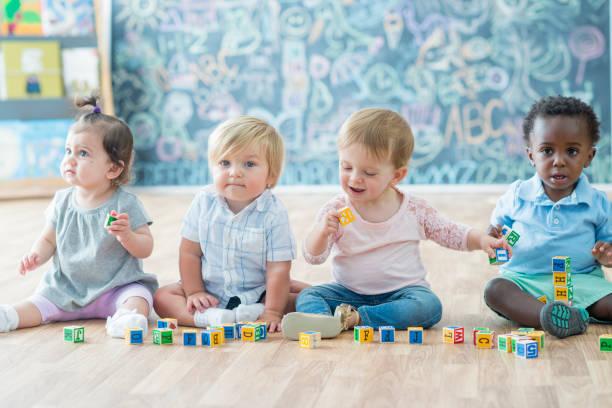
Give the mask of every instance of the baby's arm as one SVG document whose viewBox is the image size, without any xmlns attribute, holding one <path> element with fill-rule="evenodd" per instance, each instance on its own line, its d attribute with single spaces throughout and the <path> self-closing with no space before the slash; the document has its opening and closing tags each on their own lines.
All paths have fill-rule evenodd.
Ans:
<svg viewBox="0 0 612 408">
<path fill-rule="evenodd" d="M 25 273 L 33 270 L 47 262 L 53 255 L 56 249 L 56 235 L 54 226 L 50 224 L 47 224 L 39 237 L 35 242 L 30 252 L 21 259 L 19 267 L 19 272 L 21 275 L 25 275 Z"/>
<path fill-rule="evenodd" d="M 206 308 L 218 306 L 219 300 L 205 291 L 204 283 L 202 279 L 201 268 L 201 263 L 202 251 L 199 243 L 182 238 L 179 251 L 179 270 L 181 278 L 181 284 L 186 296 L 186 305 L 189 312 L 193 313 L 197 310 L 202 313 Z"/>
<path fill-rule="evenodd" d="M 481 231 L 472 228 L 468 233 L 467 242 L 467 249 L 470 251 L 479 249 L 487 253 L 490 258 L 496 258 L 495 248 L 503 248 L 507 250 L 510 257 L 512 254 L 512 248 L 503 238 L 496 238 Z M 493 233 L 490 226 L 489 230 L 489 234 Z"/>
<path fill-rule="evenodd" d="M 280 331 L 280 322 L 285 310 L 289 298 L 291 261 L 281 261 L 279 262 L 267 262 L 266 281 L 266 296 L 264 312 L 259 319 L 270 323 L 270 332 Z"/>
<path fill-rule="evenodd" d="M 441 215 L 437 210 L 421 199 L 412 198 L 409 207 L 415 214 L 418 222 L 422 225 L 426 237 L 445 247 L 452 249 L 473 251 L 479 249 L 484 251 L 491 257 L 495 257 L 495 248 L 506 248 L 511 255 L 511 248 L 502 238 L 494 238 L 481 231 L 456 223 Z"/>
<path fill-rule="evenodd" d="M 133 256 L 140 259 L 144 259 L 151 255 L 153 248 L 153 238 L 147 224 L 133 231 L 130 227 L 129 216 L 127 213 L 121 213 L 119 214 L 112 210 L 111 215 L 117 218 L 117 220 L 112 222 L 110 226 L 107 227 L 108 232 L 116 237 L 123 247 Z"/>
</svg>

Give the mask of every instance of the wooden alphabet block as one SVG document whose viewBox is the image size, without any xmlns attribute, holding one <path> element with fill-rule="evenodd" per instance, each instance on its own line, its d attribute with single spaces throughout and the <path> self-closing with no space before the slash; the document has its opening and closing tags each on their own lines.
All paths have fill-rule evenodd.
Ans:
<svg viewBox="0 0 612 408">
<path fill-rule="evenodd" d="M 395 328 L 392 326 L 380 326 L 379 329 L 379 341 L 382 343 L 394 343 L 395 341 Z"/>
<path fill-rule="evenodd" d="M 262 340 L 261 335 L 262 334 L 261 329 L 258 329 L 257 325 L 253 324 L 246 324 L 241 327 L 241 337 L 243 342 L 254 342 Z"/>
<path fill-rule="evenodd" d="M 464 327 L 460 326 L 449 326 L 443 328 L 443 343 L 453 344 L 464 343 Z"/>
<path fill-rule="evenodd" d="M 117 220 L 117 218 L 109 214 L 106 217 L 104 224 L 105 227 L 109 227 L 113 222 Z"/>
<path fill-rule="evenodd" d="M 177 319 L 171 318 L 165 318 L 161 319 L 158 319 L 157 324 L 157 328 L 164 328 L 172 330 L 173 332 L 177 332 L 178 328 L 178 323 Z"/>
<path fill-rule="evenodd" d="M 354 326 L 354 341 L 357 343 L 369 343 L 373 341 L 374 333 L 373 328 L 369 326 Z"/>
<path fill-rule="evenodd" d="M 527 359 L 538 358 L 538 342 L 531 340 L 519 340 L 516 344 L 516 356 L 520 358 Z"/>
<path fill-rule="evenodd" d="M 489 258 L 489 261 L 490 265 L 499 265 L 508 262 L 509 258 L 509 255 L 507 250 L 503 248 L 497 248 L 495 249 L 496 255 L 494 258 Z"/>
<path fill-rule="evenodd" d="M 552 272 L 571 272 L 571 258 L 567 256 L 556 256 L 552 257 Z"/>
<path fill-rule="evenodd" d="M 196 346 L 197 344 L 197 330 L 193 329 L 185 329 L 182 331 L 183 337 L 183 345 L 186 346 Z"/>
<path fill-rule="evenodd" d="M 572 285 L 572 276 L 571 272 L 553 272 L 553 286 L 568 286 Z"/>
<path fill-rule="evenodd" d="M 125 331 L 124 338 L 126 343 L 131 345 L 142 344 L 143 344 L 144 336 L 144 332 L 142 328 L 134 327 L 136 328 L 126 328 Z"/>
<path fill-rule="evenodd" d="M 555 286 L 554 289 L 554 300 L 564 302 L 569 304 L 573 299 L 573 285 L 570 285 L 566 286 Z"/>
<path fill-rule="evenodd" d="M 600 351 L 605 352 L 612 352 L 612 334 L 604 334 L 599 336 L 599 346 Z"/>
<path fill-rule="evenodd" d="M 502 352 L 508 353 L 512 353 L 512 345 L 511 340 L 513 336 L 508 334 L 502 334 L 497 337 L 497 346 L 499 351 Z"/>
<path fill-rule="evenodd" d="M 424 335 L 423 328 L 421 327 L 408 327 L 407 332 L 408 330 L 409 343 L 412 344 L 423 344 Z"/>
<path fill-rule="evenodd" d="M 517 232 L 506 226 L 502 226 L 502 235 L 509 245 L 513 247 L 518 241 L 520 237 L 520 236 Z"/>
<path fill-rule="evenodd" d="M 473 344 L 475 345 L 477 344 L 476 337 L 477 332 L 481 331 L 488 332 L 490 331 L 490 329 L 485 327 L 476 327 L 478 328 L 473 328 L 472 335 L 473 333 Z"/>
<path fill-rule="evenodd" d="M 545 339 L 545 332 L 543 331 L 531 331 L 533 332 L 526 333 L 525 336 L 530 338 L 538 343 L 538 350 L 542 350 L 544 349 Z"/>
<path fill-rule="evenodd" d="M 309 349 L 318 348 L 321 343 L 321 333 L 314 331 L 308 331 L 299 333 L 299 341 L 300 347 Z"/>
<path fill-rule="evenodd" d="M 350 208 L 351 207 L 345 207 L 340 210 L 340 214 L 339 221 L 342 226 L 345 226 L 349 224 L 355 220 L 355 217 Z"/>
<path fill-rule="evenodd" d="M 477 332 L 476 333 L 476 347 L 480 349 L 490 349 L 494 347 L 494 335 L 495 335 L 493 331 L 479 331 Z"/>
<path fill-rule="evenodd" d="M 85 337 L 85 330 L 83 326 L 68 326 L 63 328 L 64 339 L 66 342 L 77 343 L 84 343 Z"/>
<path fill-rule="evenodd" d="M 173 330 L 166 328 L 157 328 L 152 330 L 153 340 L 153 344 L 162 345 L 169 345 L 173 344 Z"/>
</svg>

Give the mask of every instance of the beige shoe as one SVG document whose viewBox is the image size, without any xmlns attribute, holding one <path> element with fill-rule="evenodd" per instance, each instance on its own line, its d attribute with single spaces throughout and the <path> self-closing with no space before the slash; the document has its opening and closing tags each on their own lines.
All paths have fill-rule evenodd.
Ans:
<svg viewBox="0 0 612 408">
<path fill-rule="evenodd" d="M 348 330 L 352 328 L 360 323 L 360 317 L 358 312 L 352 305 L 346 304 L 341 304 L 335 308 L 334 316 L 339 317 L 341 322 L 342 328 L 344 330 Z"/>
<path fill-rule="evenodd" d="M 341 322 L 339 318 L 335 316 L 305 313 L 293 312 L 285 315 L 281 322 L 281 328 L 284 337 L 291 340 L 298 340 L 300 332 L 307 331 L 316 331 L 320 332 L 322 338 L 332 338 L 337 336 L 342 330 Z"/>
</svg>

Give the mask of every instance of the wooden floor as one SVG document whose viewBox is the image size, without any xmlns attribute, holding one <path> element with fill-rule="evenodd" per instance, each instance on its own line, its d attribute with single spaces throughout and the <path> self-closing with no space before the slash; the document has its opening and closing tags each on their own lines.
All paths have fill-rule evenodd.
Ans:
<svg viewBox="0 0 612 408">
<path fill-rule="evenodd" d="M 489 326 L 500 334 L 516 328 L 493 313 L 482 302 L 484 284 L 497 273 L 482 253 L 452 252 L 428 242 L 422 245 L 423 260 L 429 272 L 429 279 L 444 305 L 443 320 L 434 328 L 425 332 L 425 345 L 408 345 L 404 331 L 398 344 L 354 345 L 348 332 L 314 350 L 301 350 L 297 343 L 283 340 L 277 333 L 261 344 L 230 343 L 219 349 L 188 348 L 178 345 L 161 347 L 152 345 L 149 335 L 144 346 L 127 346 L 120 340 L 107 338 L 102 321 L 86 321 L 86 344 L 78 345 L 63 343 L 61 323 L 0 335 L 0 406 L 202 406 L 299 407 L 408 406 L 499 407 L 506 406 L 563 407 L 612 406 L 612 354 L 598 352 L 597 337 L 603 333 L 612 333 L 612 326 L 591 325 L 586 334 L 561 341 L 548 337 L 540 359 L 524 361 L 494 350 L 477 350 L 471 344 L 447 345 L 441 343 L 441 327 L 458 323 L 466 327 Z M 27 251 L 43 225 L 43 212 L 49 200 L 0 201 L 0 224 L 4 228 L 0 238 L 0 303 L 16 302 L 34 292 L 42 270 L 21 278 L 17 272 L 18 259 Z M 157 274 L 161 284 L 173 283 L 178 277 L 177 262 L 180 222 L 191 200 L 191 195 L 140 194 L 155 223 L 152 228 L 155 239 L 154 255 L 144 262 L 146 270 Z M 484 228 L 497 194 L 419 194 L 444 213 L 462 222 Z M 287 206 L 299 246 L 317 210 L 331 195 L 314 190 L 312 194 L 279 194 Z M 300 258 L 294 264 L 292 277 L 312 283 L 322 283 L 330 280 L 329 265 L 309 266 Z"/>
</svg>

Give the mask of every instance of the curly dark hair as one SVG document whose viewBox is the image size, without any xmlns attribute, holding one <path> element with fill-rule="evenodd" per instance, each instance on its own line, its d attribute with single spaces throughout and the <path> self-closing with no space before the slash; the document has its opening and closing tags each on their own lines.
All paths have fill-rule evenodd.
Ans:
<svg viewBox="0 0 612 408">
<path fill-rule="evenodd" d="M 537 117 L 567 116 L 572 117 L 581 117 L 587 126 L 588 133 L 594 146 L 600 140 L 600 134 L 599 130 L 600 124 L 599 120 L 591 107 L 580 99 L 573 97 L 567 97 L 559 95 L 545 97 L 534 103 L 523 121 L 523 136 L 526 143 L 529 143 L 534 124 Z"/>
<path fill-rule="evenodd" d="M 102 138 L 103 146 L 110 159 L 114 164 L 123 168 L 122 172 L 116 179 L 112 180 L 112 184 L 116 186 L 126 184 L 130 181 L 133 156 L 134 138 L 129 126 L 122 120 L 102 112 L 100 106 L 100 98 L 96 93 L 89 96 L 75 99 L 75 105 L 78 109 L 75 121 L 72 127 L 74 131 L 78 132 L 86 128 L 93 127 L 99 132 Z"/>
</svg>

